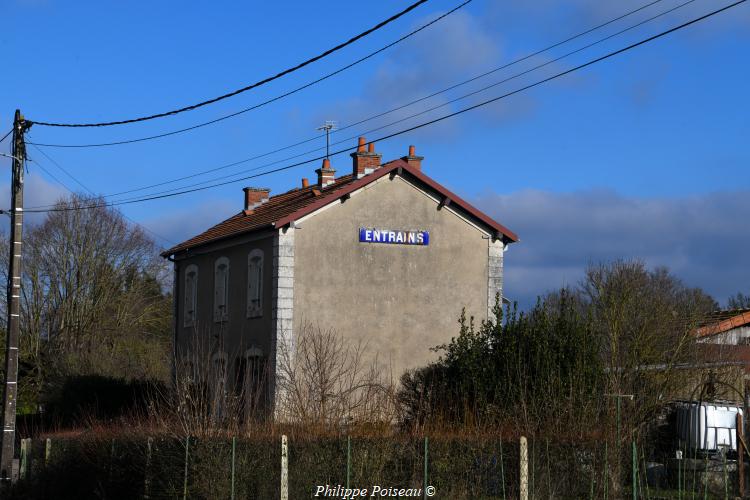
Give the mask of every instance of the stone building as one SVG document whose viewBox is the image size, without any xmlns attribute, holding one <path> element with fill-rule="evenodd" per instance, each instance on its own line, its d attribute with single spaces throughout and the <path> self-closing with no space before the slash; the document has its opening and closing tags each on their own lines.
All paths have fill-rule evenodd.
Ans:
<svg viewBox="0 0 750 500">
<path fill-rule="evenodd" d="M 209 338 L 214 359 L 241 380 L 259 366 L 270 366 L 269 372 L 274 374 L 281 344 L 293 345 L 295 332 L 304 323 L 331 328 L 350 339 L 366 341 L 369 352 L 376 353 L 397 379 L 405 369 L 422 366 L 437 356 L 429 348 L 446 342 L 458 333 L 457 321 L 463 307 L 477 321 L 487 318 L 503 289 L 503 255 L 508 245 L 519 240 L 515 234 L 426 175 L 412 145 L 405 157 L 384 163 L 372 145 L 361 138 L 350 171 L 340 177 L 325 159 L 313 184 L 302 178 L 301 187 L 273 196 L 264 188 L 244 188 L 244 206 L 237 214 L 161 254 L 174 262 L 175 309 L 174 330 L 176 350 L 188 348 L 192 338 Z M 273 376 L 268 386 L 273 396 Z"/>
</svg>

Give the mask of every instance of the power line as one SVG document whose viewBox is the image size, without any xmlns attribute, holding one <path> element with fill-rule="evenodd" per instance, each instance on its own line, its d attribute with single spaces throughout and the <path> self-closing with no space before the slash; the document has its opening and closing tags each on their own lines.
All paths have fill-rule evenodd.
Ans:
<svg viewBox="0 0 750 500">
<path fill-rule="evenodd" d="M 403 109 L 482 78 L 564 44 L 624 18 L 662 1 L 655 0 L 619 16 L 544 48 L 473 77 L 392 109 L 377 114 L 340 128 L 341 131 Z M 639 26 L 691 3 L 696 0 L 688 1 L 618 32 L 547 62 L 536 66 L 528 70 L 442 104 L 361 133 L 359 135 L 371 133 L 422 115 L 476 94 L 550 64 Z M 308 139 L 264 153 L 209 169 L 162 182 L 105 195 L 105 197 L 113 197 L 145 190 L 197 177 L 259 159 L 318 139 L 323 135 L 318 135 Z M 322 148 L 316 148 L 301 153 L 265 164 L 261 166 L 193 184 L 185 187 L 190 187 L 238 175 L 244 172 L 253 171 L 316 152 Z M 336 145 L 352 139 L 350 137 L 332 143 Z M 466 4 L 466 2 L 453 9 L 455 10 Z M 164 191 L 171 192 L 182 188 Z M 33 142 L 29 144 L 44 146 Z"/>
<path fill-rule="evenodd" d="M 194 130 L 226 120 L 260 108 L 306 89 L 326 80 L 351 68 L 400 43 L 447 17 L 474 0 L 467 0 L 445 13 L 394 41 L 342 67 L 319 78 L 294 89 L 254 105 L 209 121 L 164 133 L 139 138 L 103 143 L 79 144 L 65 144 L 33 143 L 38 146 L 62 148 L 87 148 L 112 146 L 130 144 L 167 137 Z M 652 4 L 658 2 L 663 0 L 655 0 Z"/>
<path fill-rule="evenodd" d="M 746 2 L 748 0 L 738 0 L 738 1 L 715 10 L 657 34 L 601 56 L 523 87 L 454 112 L 378 138 L 370 142 L 380 142 L 457 116 L 490 104 L 580 70 L 628 51 L 682 29 Z M 212 185 L 169 194 L 144 197 L 134 200 L 71 208 L 65 207 L 40 210 L 27 210 L 27 212 L 37 212 L 60 211 L 96 208 L 102 206 L 113 206 L 148 201 L 180 195 L 221 186 L 282 171 L 321 160 L 324 156 L 315 158 L 277 168 L 239 179 L 218 183 Z M 345 148 L 331 153 L 332 157 L 352 150 L 354 148 Z"/>
<path fill-rule="evenodd" d="M 367 135 L 426 114 L 478 94 L 525 75 L 575 54 L 636 28 L 694 2 L 696 0 L 687 0 L 687 1 L 628 27 L 562 55 L 504 79 L 440 104 L 383 125 L 337 141 L 333 142 L 334 146 L 350 141 L 360 135 Z M 324 148 L 315 148 L 303 152 L 248 169 L 180 187 L 150 194 L 161 194 L 173 192 L 188 188 L 237 176 L 247 172 L 254 171 L 298 158 L 323 149 Z M 268 153 L 237 161 L 207 170 L 175 179 L 137 188 L 105 195 L 105 197 L 110 198 L 177 182 L 245 163 L 271 154 Z M 338 129 L 343 130 L 354 125 L 352 125 Z M 357 123 L 363 123 L 369 120 L 362 120 Z M 125 200 L 136 199 L 140 197 L 133 197 Z M 274 150 L 275 153 L 286 148 Z M 461 84 L 450 87 L 455 88 Z M 379 114 L 381 116 L 389 112 Z"/>
<path fill-rule="evenodd" d="M 86 186 L 70 173 L 60 164 L 39 148 L 32 145 L 32 147 L 40 153 L 71 179 L 93 196 L 98 196 L 93 191 Z M 175 242 L 151 230 L 142 224 L 137 222 L 131 218 L 124 214 L 121 215 L 135 225 L 141 228 L 147 232 L 171 245 L 175 245 Z M 55 176 L 39 162 L 32 159 L 28 159 L 35 163 L 53 179 L 68 190 L 72 194 L 74 194 L 74 190 Z"/>
<path fill-rule="evenodd" d="M 6 138 L 10 136 L 10 135 L 13 131 L 12 127 L 0 140 L 0 142 L 3 142 Z"/>
<path fill-rule="evenodd" d="M 173 115 L 196 109 L 229 98 L 278 79 L 326 57 L 350 45 L 398 19 L 429 0 L 418 0 L 403 10 L 363 32 L 342 43 L 296 65 L 271 76 L 226 94 L 191 105 L 169 111 L 136 118 L 96 123 L 58 123 L 30 120 L 26 120 L 40 126 L 81 128 L 86 127 L 99 127 L 119 125 L 146 121 Z"/>
</svg>

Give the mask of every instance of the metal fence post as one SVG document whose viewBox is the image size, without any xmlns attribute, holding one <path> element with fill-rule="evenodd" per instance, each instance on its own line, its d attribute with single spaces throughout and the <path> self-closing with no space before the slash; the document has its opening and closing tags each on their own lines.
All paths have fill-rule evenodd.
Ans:
<svg viewBox="0 0 750 500">
<path fill-rule="evenodd" d="M 235 475 L 236 453 L 236 437 L 232 437 L 232 448 L 231 471 L 231 500 L 235 500 Z"/>
<path fill-rule="evenodd" d="M 502 437 L 500 440 L 500 461 L 501 481 L 503 497 L 503 500 L 506 500 L 505 484 L 504 473 L 503 452 Z"/>
<path fill-rule="evenodd" d="M 147 440 L 146 459 L 146 463 L 144 473 L 144 499 L 150 499 L 150 478 L 149 473 L 151 465 L 152 456 L 152 452 L 153 438 L 148 436 Z M 114 449 L 114 439 L 113 441 L 113 451 Z"/>
<path fill-rule="evenodd" d="M 189 456 L 189 452 L 190 436 L 187 436 L 185 443 L 185 458 L 184 471 L 183 494 L 183 500 L 187 500 L 188 484 L 188 474 Z"/>
<path fill-rule="evenodd" d="M 424 460 L 423 483 L 423 498 L 426 500 L 428 497 L 427 493 L 428 481 L 428 449 L 429 447 L 428 442 L 428 438 L 426 435 L 424 438 Z"/>
<path fill-rule="evenodd" d="M 528 500 L 528 496 L 529 492 L 528 487 L 528 445 L 526 437 L 522 436 L 520 438 L 520 493 L 519 500 Z"/>
<path fill-rule="evenodd" d="M 347 436 L 347 464 L 346 481 L 346 485 L 347 491 L 350 487 L 351 465 L 351 440 L 350 436 Z"/>
<path fill-rule="evenodd" d="M 632 496 L 633 500 L 638 500 L 637 493 L 637 477 L 638 472 L 637 465 L 637 445 L 634 439 L 632 442 Z"/>
<path fill-rule="evenodd" d="M 727 460 L 726 456 L 727 454 L 726 449 L 722 452 L 723 458 L 723 468 L 724 490 L 724 496 L 725 500 L 728 500 L 728 487 L 727 464 Z"/>
<path fill-rule="evenodd" d="M 547 476 L 548 490 L 548 497 L 551 498 L 553 497 L 552 493 L 551 478 L 551 467 L 550 463 L 551 461 L 549 449 L 549 440 L 547 437 L 546 441 L 547 461 L 548 461 L 547 468 L 547 472 L 548 478 Z"/>
<path fill-rule="evenodd" d="M 281 474 L 280 497 L 281 500 L 288 500 L 289 496 L 288 485 L 288 444 L 286 435 L 282 435 L 281 446 Z"/>
<path fill-rule="evenodd" d="M 603 480 L 604 486 L 604 500 L 607 500 L 608 496 L 608 480 L 609 482 L 608 473 L 608 444 L 605 440 L 604 455 L 604 482 Z"/>
<path fill-rule="evenodd" d="M 737 469 L 738 477 L 738 491 L 740 498 L 744 498 L 745 490 L 745 466 L 744 462 L 745 452 L 744 433 L 743 414 L 738 412 L 736 418 L 736 427 L 738 455 Z"/>
</svg>

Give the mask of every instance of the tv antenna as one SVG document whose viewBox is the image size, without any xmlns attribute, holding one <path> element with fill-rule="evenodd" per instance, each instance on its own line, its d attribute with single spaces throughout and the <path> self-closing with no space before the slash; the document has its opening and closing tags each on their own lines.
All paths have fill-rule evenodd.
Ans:
<svg viewBox="0 0 750 500">
<path fill-rule="evenodd" d="M 323 125 L 317 128 L 317 130 L 325 130 L 326 136 L 326 158 L 329 159 L 330 139 L 330 132 L 337 130 L 337 122 L 328 120 Z"/>
</svg>

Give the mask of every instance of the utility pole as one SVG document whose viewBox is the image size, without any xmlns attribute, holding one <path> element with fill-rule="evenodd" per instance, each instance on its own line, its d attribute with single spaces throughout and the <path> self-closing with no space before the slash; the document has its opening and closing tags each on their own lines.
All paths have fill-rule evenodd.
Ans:
<svg viewBox="0 0 750 500">
<path fill-rule="evenodd" d="M 26 153 L 25 149 L 24 134 L 32 124 L 25 121 L 19 110 L 16 109 L 13 128 L 11 198 L 11 220 L 7 300 L 7 322 L 5 364 L 5 383 L 3 395 L 4 407 L 2 417 L 2 441 L 0 459 L 0 476 L 3 486 L 15 480 L 14 468 L 18 360 L 20 305 L 22 237 L 23 219 L 23 172 Z"/>
</svg>

